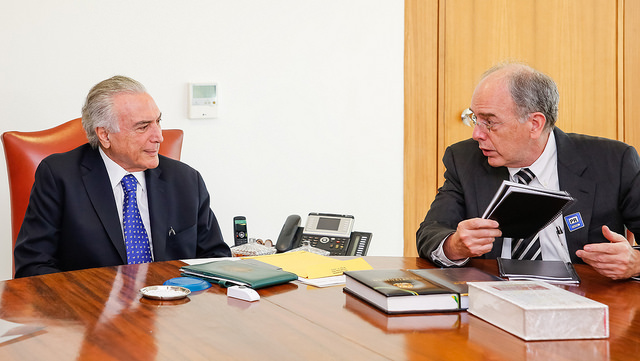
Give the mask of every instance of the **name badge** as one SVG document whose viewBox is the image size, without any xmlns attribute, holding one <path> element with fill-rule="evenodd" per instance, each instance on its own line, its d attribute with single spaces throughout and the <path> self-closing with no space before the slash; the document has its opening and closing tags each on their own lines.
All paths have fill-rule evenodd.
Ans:
<svg viewBox="0 0 640 361">
<path fill-rule="evenodd" d="M 584 223 L 579 212 L 573 214 L 565 216 L 564 219 L 568 229 L 571 232 L 584 227 Z"/>
</svg>

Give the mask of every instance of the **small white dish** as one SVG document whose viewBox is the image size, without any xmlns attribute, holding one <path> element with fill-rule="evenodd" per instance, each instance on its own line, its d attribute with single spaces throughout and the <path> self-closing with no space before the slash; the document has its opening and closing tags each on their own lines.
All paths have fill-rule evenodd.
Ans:
<svg viewBox="0 0 640 361">
<path fill-rule="evenodd" d="M 140 292 L 144 297 L 152 299 L 161 300 L 175 300 L 184 298 L 188 296 L 191 292 L 190 290 L 184 287 L 176 286 L 159 285 L 155 286 L 150 286 L 142 288 Z"/>
</svg>

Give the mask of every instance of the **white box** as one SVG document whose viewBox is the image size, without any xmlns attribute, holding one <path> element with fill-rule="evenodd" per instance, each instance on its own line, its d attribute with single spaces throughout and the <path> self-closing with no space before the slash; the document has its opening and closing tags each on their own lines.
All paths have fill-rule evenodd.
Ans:
<svg viewBox="0 0 640 361">
<path fill-rule="evenodd" d="M 608 306 L 544 282 L 538 281 L 509 281 L 505 282 L 469 282 L 469 307 L 468 312 L 525 340 L 593 339 L 600 338 L 607 338 L 609 334 L 609 327 Z"/>
</svg>

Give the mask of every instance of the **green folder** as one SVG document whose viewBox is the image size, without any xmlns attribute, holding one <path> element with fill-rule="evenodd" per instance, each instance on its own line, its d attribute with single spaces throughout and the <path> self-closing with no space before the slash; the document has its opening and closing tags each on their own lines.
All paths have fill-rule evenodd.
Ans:
<svg viewBox="0 0 640 361">
<path fill-rule="evenodd" d="M 296 274 L 282 270 L 281 268 L 253 259 L 242 259 L 238 260 L 224 260 L 214 261 L 197 265 L 183 266 L 180 270 L 183 276 L 197 277 L 212 282 L 216 283 L 224 287 L 239 285 L 246 286 L 255 289 L 286 283 L 298 278 Z"/>
</svg>

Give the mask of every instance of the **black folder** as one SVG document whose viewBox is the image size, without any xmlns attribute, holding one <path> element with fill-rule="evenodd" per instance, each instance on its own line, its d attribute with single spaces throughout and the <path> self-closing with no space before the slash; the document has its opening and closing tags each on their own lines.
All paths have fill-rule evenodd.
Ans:
<svg viewBox="0 0 640 361">
<path fill-rule="evenodd" d="M 508 278 L 510 280 L 540 280 L 552 283 L 561 283 L 576 284 L 581 281 L 574 267 L 570 262 L 558 261 L 530 260 L 518 260 L 502 258 L 497 259 L 500 276 Z"/>
<path fill-rule="evenodd" d="M 555 191 L 507 181 L 504 181 L 484 213 L 483 218 L 496 220 L 500 225 L 503 237 L 516 238 L 526 238 L 535 234 L 555 220 L 562 212 L 568 206 L 575 200 L 566 191 Z"/>
</svg>

